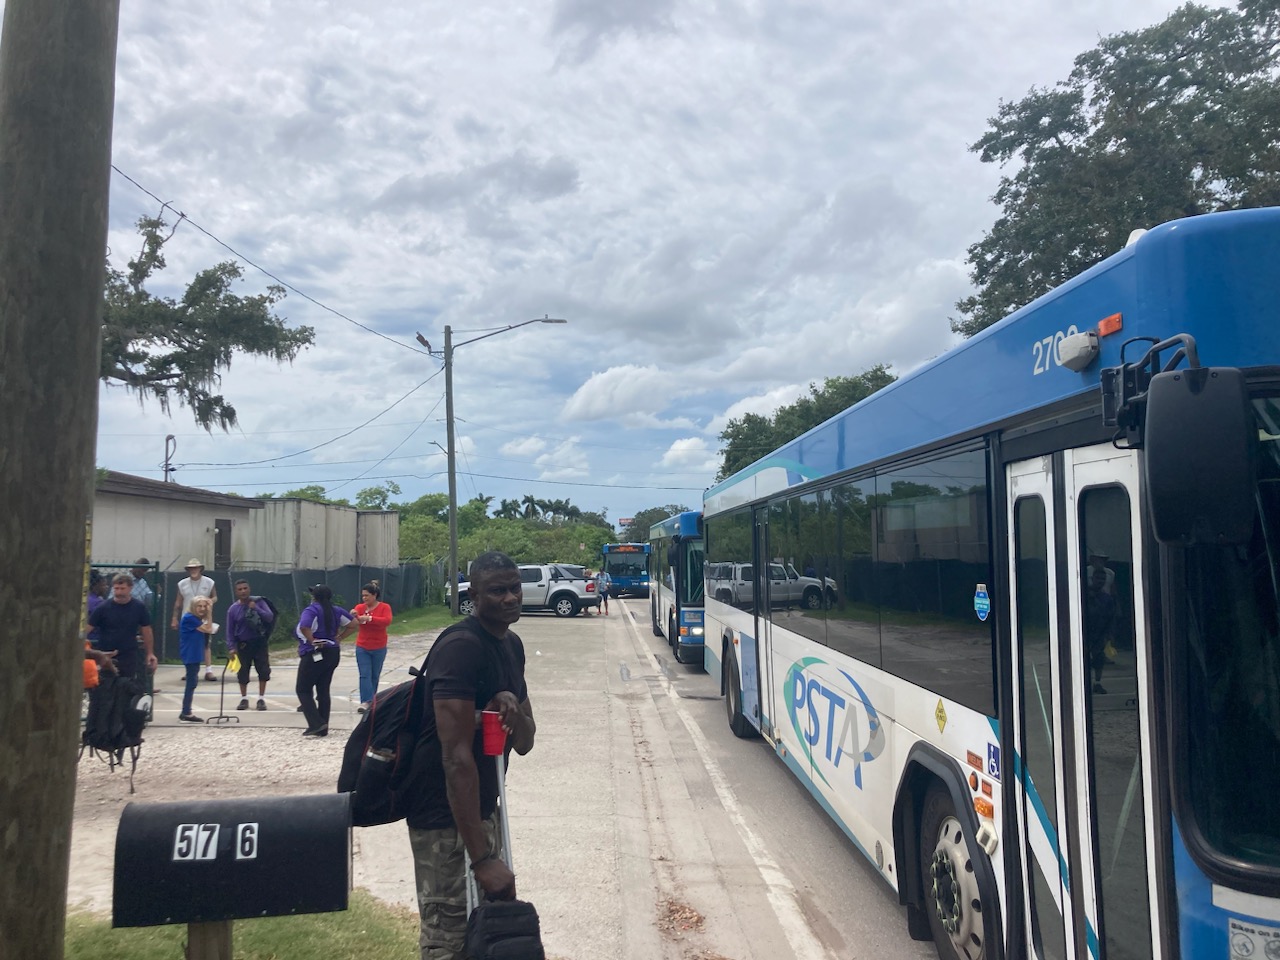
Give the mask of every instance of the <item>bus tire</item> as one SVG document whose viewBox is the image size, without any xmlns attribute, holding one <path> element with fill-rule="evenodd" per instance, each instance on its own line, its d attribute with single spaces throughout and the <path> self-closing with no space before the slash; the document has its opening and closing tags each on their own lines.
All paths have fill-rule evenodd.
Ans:
<svg viewBox="0 0 1280 960">
<path fill-rule="evenodd" d="M 655 637 L 662 637 L 663 633 L 660 627 L 657 612 L 657 602 L 655 597 L 650 603 L 651 613 L 651 628 L 652 632 Z"/>
<path fill-rule="evenodd" d="M 949 792 L 940 782 L 934 781 L 928 788 L 921 808 L 919 834 L 920 867 L 924 893 L 923 908 L 940 960 L 981 960 L 986 956 L 987 926 L 981 889 L 974 864 L 975 855 L 968 847 Z"/>
<path fill-rule="evenodd" d="M 552 599 L 552 606 L 553 611 L 557 617 L 566 618 L 576 615 L 579 611 L 579 607 L 576 598 L 569 594 L 562 594 Z"/>
<path fill-rule="evenodd" d="M 672 650 L 674 659 L 677 663 L 681 663 L 679 651 L 679 637 L 675 623 L 673 613 L 668 619 L 668 629 L 669 645 Z"/>
<path fill-rule="evenodd" d="M 739 672 L 735 648 L 730 644 L 722 661 L 724 677 L 726 710 L 730 730 L 736 737 L 744 739 L 755 738 L 756 732 L 743 713 Z"/>
</svg>

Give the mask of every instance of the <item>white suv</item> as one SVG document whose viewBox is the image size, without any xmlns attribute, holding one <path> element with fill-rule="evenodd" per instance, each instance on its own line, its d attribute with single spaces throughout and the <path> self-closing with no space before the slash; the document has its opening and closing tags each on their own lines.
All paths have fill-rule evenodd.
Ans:
<svg viewBox="0 0 1280 960">
<path fill-rule="evenodd" d="M 526 611 L 550 610 L 560 617 L 572 617 L 585 608 L 597 607 L 601 599 L 596 595 L 594 581 L 577 574 L 571 568 L 560 564 L 519 564 L 522 586 L 522 609 Z M 467 616 L 474 612 L 474 605 L 469 595 L 469 582 L 457 584 L 459 591 L 459 612 Z M 451 585 L 446 585 L 445 598 L 446 605 L 450 602 Z"/>
</svg>

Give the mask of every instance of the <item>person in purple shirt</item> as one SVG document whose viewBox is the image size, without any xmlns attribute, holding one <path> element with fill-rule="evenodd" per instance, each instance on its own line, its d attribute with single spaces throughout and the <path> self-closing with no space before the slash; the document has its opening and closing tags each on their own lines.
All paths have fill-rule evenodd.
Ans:
<svg viewBox="0 0 1280 960">
<path fill-rule="evenodd" d="M 340 642 L 356 628 L 355 620 L 348 611 L 332 603 L 332 590 L 323 583 L 309 588 L 313 602 L 302 611 L 296 631 L 299 638 L 298 651 L 300 659 L 296 685 L 296 691 L 308 724 L 303 736 L 316 737 L 327 736 L 330 711 L 330 684 L 340 658 Z"/>
<path fill-rule="evenodd" d="M 104 602 L 109 585 L 107 578 L 99 570 L 91 569 L 89 580 L 89 588 L 86 599 L 86 623 L 98 607 Z M 86 639 L 95 646 L 100 636 L 100 632 L 95 628 L 90 628 L 86 634 Z"/>
<path fill-rule="evenodd" d="M 249 710 L 248 685 L 251 664 L 257 672 L 259 691 L 256 710 L 266 711 L 265 692 L 271 675 L 268 642 L 274 623 L 275 615 L 270 606 L 263 598 L 252 595 L 249 583 L 242 578 L 234 582 L 235 601 L 228 610 L 226 640 L 229 653 L 237 654 L 241 663 L 237 677 L 242 697 L 237 709 Z"/>
</svg>

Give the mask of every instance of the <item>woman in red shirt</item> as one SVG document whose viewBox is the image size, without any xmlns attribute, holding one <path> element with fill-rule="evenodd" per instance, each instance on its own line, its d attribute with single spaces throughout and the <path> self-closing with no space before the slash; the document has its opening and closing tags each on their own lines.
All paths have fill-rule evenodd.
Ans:
<svg viewBox="0 0 1280 960">
<path fill-rule="evenodd" d="M 358 635 L 356 645 L 356 660 L 359 673 L 360 713 L 365 713 L 376 694 L 385 657 L 388 640 L 387 629 L 392 620 L 392 611 L 389 605 L 381 600 L 380 586 L 378 580 L 372 580 L 362 588 L 362 603 L 356 605 L 352 612 L 358 624 Z"/>
</svg>

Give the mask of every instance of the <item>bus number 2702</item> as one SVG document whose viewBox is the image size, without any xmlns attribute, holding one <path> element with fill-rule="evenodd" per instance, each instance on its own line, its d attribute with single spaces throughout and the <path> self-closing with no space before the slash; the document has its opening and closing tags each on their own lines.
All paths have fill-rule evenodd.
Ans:
<svg viewBox="0 0 1280 960">
<path fill-rule="evenodd" d="M 1065 337 L 1074 335 L 1079 332 L 1074 323 L 1064 331 L 1057 331 L 1052 335 L 1034 342 L 1032 347 L 1033 357 L 1033 375 L 1037 375 L 1047 372 L 1050 368 L 1051 364 L 1060 366 L 1062 362 L 1058 351 L 1059 344 Z"/>
<path fill-rule="evenodd" d="M 218 859 L 218 841 L 222 825 L 214 824 L 180 824 L 176 826 L 172 860 L 177 861 L 205 861 Z M 259 823 L 236 824 L 234 850 L 236 860 L 256 859 L 257 855 Z"/>
</svg>

